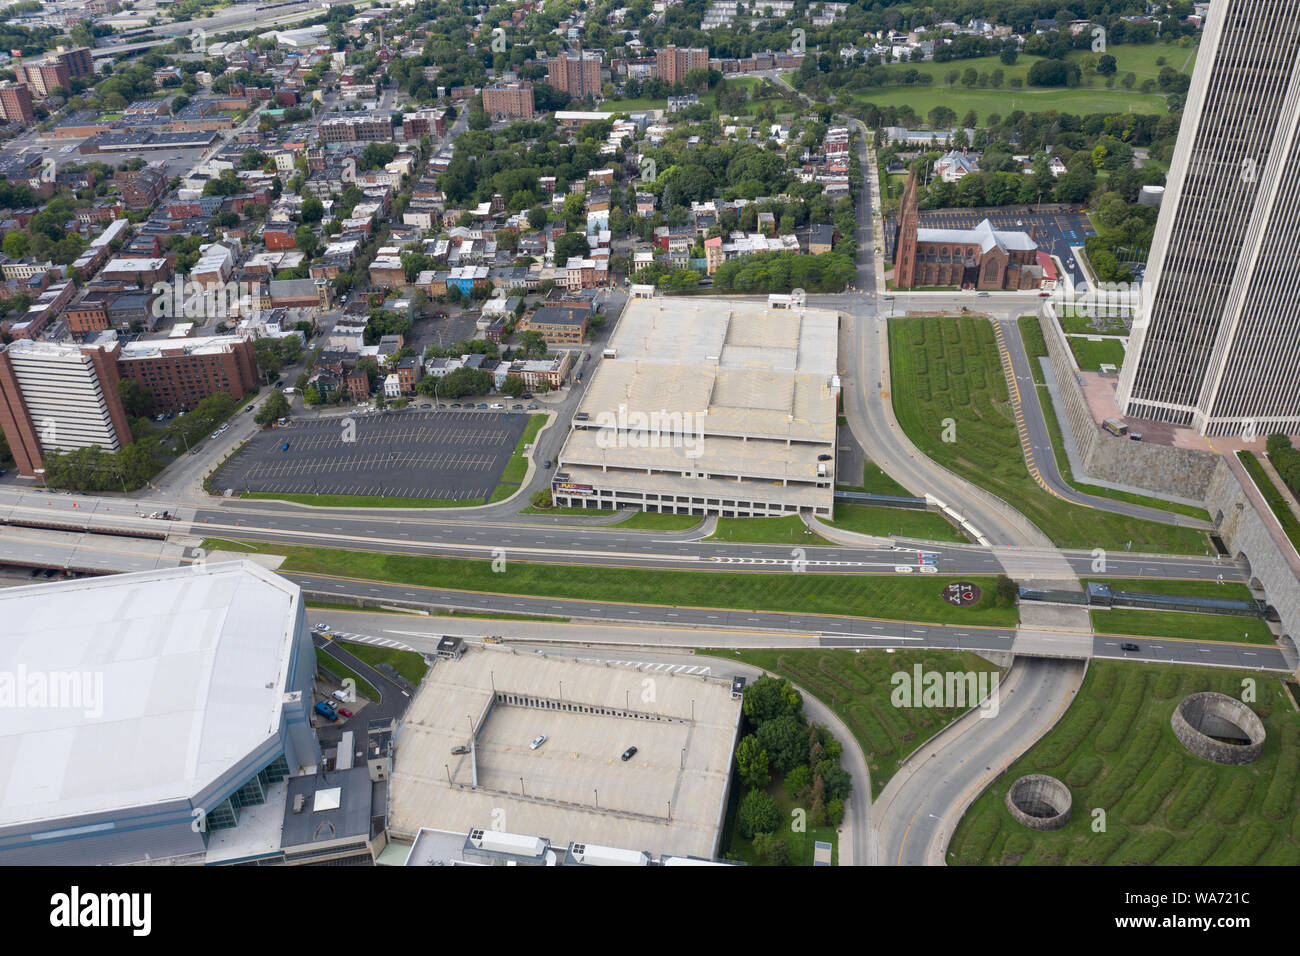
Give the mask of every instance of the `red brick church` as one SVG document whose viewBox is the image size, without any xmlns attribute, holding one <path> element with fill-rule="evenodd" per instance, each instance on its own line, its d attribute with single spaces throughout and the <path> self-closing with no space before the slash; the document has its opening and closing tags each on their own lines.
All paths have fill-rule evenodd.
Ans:
<svg viewBox="0 0 1300 956">
<path fill-rule="evenodd" d="M 985 290 L 1036 290 L 1042 281 L 1042 269 L 1037 264 L 1037 245 L 1031 236 L 1023 232 L 997 231 L 987 219 L 972 229 L 923 229 L 918 227 L 917 192 L 915 171 L 909 173 L 902 200 L 894 246 L 894 282 L 897 289 L 937 286 L 947 286 Z"/>
</svg>

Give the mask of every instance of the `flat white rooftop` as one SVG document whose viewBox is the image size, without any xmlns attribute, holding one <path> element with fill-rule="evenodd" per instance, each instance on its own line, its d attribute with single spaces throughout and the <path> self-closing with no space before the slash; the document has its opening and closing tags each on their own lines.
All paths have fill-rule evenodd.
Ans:
<svg viewBox="0 0 1300 956">
<path fill-rule="evenodd" d="M 730 699 L 730 682 L 685 675 L 647 674 L 564 658 L 492 648 L 470 648 L 459 662 L 439 661 L 416 693 L 399 734 L 392 783 L 391 833 L 398 839 L 415 839 L 423 827 L 460 833 L 502 826 L 512 833 L 543 837 L 561 849 L 572 841 L 659 853 L 712 856 L 718 838 L 741 704 Z M 471 756 L 451 754 L 452 748 L 469 743 L 471 724 L 478 721 L 496 688 L 495 692 L 536 700 L 562 700 L 583 710 L 498 703 L 484 722 L 476 740 L 477 789 L 473 789 Z M 547 741 L 534 751 L 529 744 L 539 734 L 547 734 Z M 620 756 L 631 745 L 639 751 L 626 763 Z M 611 714 L 629 709 L 644 716 L 634 717 Z"/>
<path fill-rule="evenodd" d="M 241 561 L 0 589 L 0 695 L 10 695 L 0 708 L 0 827 L 189 798 L 279 732 L 281 708 L 294 642 L 300 592 L 298 587 L 250 562 Z M 36 698 L 37 686 L 62 687 L 58 700 Z"/>
</svg>

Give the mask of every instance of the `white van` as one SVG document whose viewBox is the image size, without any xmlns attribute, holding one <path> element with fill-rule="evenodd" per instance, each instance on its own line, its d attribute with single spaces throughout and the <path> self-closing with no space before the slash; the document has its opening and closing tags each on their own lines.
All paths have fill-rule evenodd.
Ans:
<svg viewBox="0 0 1300 956">
<path fill-rule="evenodd" d="M 504 409 L 504 405 L 500 403 L 493 403 L 488 407 L 492 410 L 499 410 Z"/>
<path fill-rule="evenodd" d="M 292 396 L 296 394 L 296 388 L 292 387 L 288 387 L 283 389 L 283 394 L 287 396 Z"/>
</svg>

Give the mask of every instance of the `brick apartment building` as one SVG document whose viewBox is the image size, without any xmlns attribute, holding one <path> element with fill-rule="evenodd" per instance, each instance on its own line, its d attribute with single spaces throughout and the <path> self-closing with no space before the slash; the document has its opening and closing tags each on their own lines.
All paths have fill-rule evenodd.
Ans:
<svg viewBox="0 0 1300 956">
<path fill-rule="evenodd" d="M 149 209 L 161 199 L 167 190 L 167 179 L 165 173 L 151 167 L 146 167 L 133 171 L 119 171 L 115 173 L 114 180 L 128 209 L 141 210 Z"/>
<path fill-rule="evenodd" d="M 33 123 L 35 119 L 30 88 L 24 83 L 9 82 L 0 84 L 0 117 L 9 122 L 20 122 L 26 125 Z"/>
<path fill-rule="evenodd" d="M 547 83 L 553 88 L 564 91 L 576 99 L 581 99 L 588 95 L 595 97 L 602 95 L 601 76 L 602 57 L 597 53 L 584 52 L 575 54 L 570 53 L 560 54 L 547 62 Z"/>
<path fill-rule="evenodd" d="M 674 45 L 670 45 L 656 53 L 656 75 L 670 85 L 681 83 L 688 72 L 693 69 L 709 69 L 709 57 L 708 50 L 704 48 L 678 48 Z"/>
<path fill-rule="evenodd" d="M 97 444 L 107 451 L 116 451 L 133 439 L 117 385 L 119 377 L 115 361 L 118 343 L 102 346 L 81 346 L 24 340 L 0 347 L 0 424 L 21 475 L 33 478 L 43 466 L 44 454 L 49 451 L 69 451 Z"/>
<path fill-rule="evenodd" d="M 484 111 L 495 120 L 506 119 L 531 119 L 534 115 L 534 97 L 531 83 L 520 81 L 484 87 L 482 95 Z"/>
<path fill-rule="evenodd" d="M 321 143 L 370 142 L 388 142 L 393 140 L 393 128 L 390 120 L 369 118 L 338 118 L 322 121 L 318 127 Z"/>
<path fill-rule="evenodd" d="M 151 392 L 157 412 L 171 412 L 192 409 L 199 401 L 219 391 L 225 391 L 238 400 L 258 386 L 258 374 L 251 340 L 243 336 L 227 335 L 181 340 L 174 343 L 168 340 L 132 342 L 123 346 L 118 361 L 118 370 L 121 377 L 133 379 Z"/>
</svg>

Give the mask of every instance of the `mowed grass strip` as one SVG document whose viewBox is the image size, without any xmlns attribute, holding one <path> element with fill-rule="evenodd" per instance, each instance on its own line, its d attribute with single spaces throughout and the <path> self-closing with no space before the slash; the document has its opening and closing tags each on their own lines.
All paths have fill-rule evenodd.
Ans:
<svg viewBox="0 0 1300 956">
<path fill-rule="evenodd" d="M 1018 619 L 1015 608 L 994 606 L 994 577 L 884 574 L 878 575 L 685 571 L 533 564 L 509 560 L 504 573 L 494 573 L 489 561 L 394 555 L 362 551 L 290 546 L 276 547 L 287 558 L 280 571 L 333 575 L 427 587 L 591 601 L 875 617 L 926 622 L 1014 627 Z M 978 583 L 985 594 L 980 603 L 969 608 L 955 608 L 940 597 L 944 586 L 960 579 Z"/>
<path fill-rule="evenodd" d="M 387 664 L 411 684 L 418 686 L 427 671 L 428 666 L 421 654 L 415 652 L 339 640 L 339 645 L 356 658 L 377 669 L 382 664 Z"/>
<path fill-rule="evenodd" d="M 1188 612 L 1125 608 L 1121 609 L 1092 610 L 1090 614 L 1094 630 L 1099 634 L 1158 637 L 1260 644 L 1273 644 L 1273 637 L 1266 624 L 1258 618 Z"/>
<path fill-rule="evenodd" d="M 873 798 L 877 797 L 908 755 L 979 701 L 969 701 L 961 707 L 894 706 L 892 676 L 901 673 L 907 677 L 905 684 L 910 689 L 915 666 L 919 664 L 923 673 L 990 674 L 987 686 L 993 688 L 1004 670 L 971 652 L 901 649 L 891 655 L 882 650 L 783 650 L 777 651 L 713 649 L 699 653 L 742 662 L 786 678 L 830 707 L 852 732 L 868 763 Z"/>
<path fill-rule="evenodd" d="M 834 518 L 830 523 L 837 528 L 867 535 L 893 537 L 913 538 L 931 541 L 958 542 L 967 542 L 968 538 L 959 531 L 939 513 L 921 509 L 910 509 L 839 503 L 835 505 Z"/>
<path fill-rule="evenodd" d="M 1093 661 L 1081 690 L 1059 723 L 976 799 L 956 829 L 949 850 L 948 863 L 971 865 L 1300 865 L 1300 803 L 1295 799 L 1300 748 L 1300 721 L 1277 676 L 1197 667 Z M 1247 687 L 1254 687 L 1256 699 L 1247 704 L 1265 723 L 1266 741 L 1260 760 L 1242 767 L 1221 766 L 1192 755 L 1174 736 L 1169 723 L 1174 708 L 1189 693 L 1214 690 L 1240 699 Z M 1074 811 L 1066 827 L 1051 833 L 1033 832 L 1011 819 L 1005 805 L 1006 788 L 1027 773 L 1047 773 L 1063 781 L 1071 789 Z M 1094 832 L 1095 809 L 1105 810 L 1105 832 Z"/>
<path fill-rule="evenodd" d="M 704 517 L 689 515 L 646 512 L 637 512 L 626 519 L 608 527 L 623 530 L 642 530 L 675 531 L 689 530 L 703 522 Z"/>
<path fill-rule="evenodd" d="M 980 485 L 1020 511 L 1059 546 L 1162 553 L 1207 554 L 1211 551 L 1206 535 L 1196 530 L 1128 517 L 1068 503 L 1043 490 L 1028 474 L 990 321 L 976 318 L 927 317 L 890 320 L 889 328 L 894 410 L 902 428 L 924 454 L 975 484 Z M 947 419 L 955 425 L 955 441 L 943 442 Z M 1033 401 L 1032 393 L 1021 400 Z"/>
<path fill-rule="evenodd" d="M 1129 579 L 1103 578 L 1084 578 L 1081 583 L 1097 583 L 1109 585 L 1112 591 L 1119 590 L 1132 592 L 1225 600 L 1249 601 L 1253 599 L 1250 589 L 1243 582 L 1227 581 L 1184 580 L 1147 578 Z"/>
<path fill-rule="evenodd" d="M 736 542 L 795 544 L 815 546 L 826 546 L 835 544 L 808 529 L 798 515 L 770 518 L 720 518 L 715 533 L 705 540 Z"/>
</svg>

